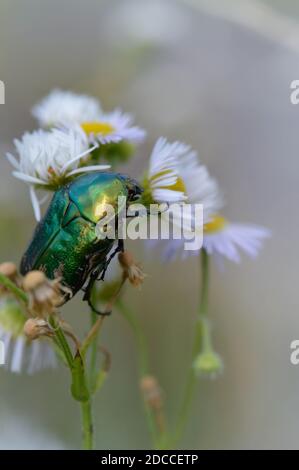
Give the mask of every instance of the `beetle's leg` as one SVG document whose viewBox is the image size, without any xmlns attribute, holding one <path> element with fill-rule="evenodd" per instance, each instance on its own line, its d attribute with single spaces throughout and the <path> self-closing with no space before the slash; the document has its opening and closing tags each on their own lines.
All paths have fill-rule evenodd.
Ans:
<svg viewBox="0 0 299 470">
<path fill-rule="evenodd" d="M 97 279 L 104 281 L 104 278 L 107 270 L 112 260 L 117 254 L 117 253 L 125 251 L 124 250 L 124 243 L 123 239 L 119 239 L 118 242 L 118 244 L 114 251 L 111 254 L 108 259 L 105 263 L 105 265 L 101 273 L 101 276 Z"/>
<path fill-rule="evenodd" d="M 98 315 L 107 316 L 111 314 L 111 311 L 105 312 L 99 311 L 101 310 L 96 309 L 92 303 L 91 298 L 92 289 L 100 273 L 100 270 L 101 269 L 97 268 L 91 273 L 89 281 L 85 290 L 85 293 L 83 297 L 83 300 L 88 302 L 88 304 L 92 311 Z"/>
<path fill-rule="evenodd" d="M 103 316 L 107 316 L 111 315 L 112 311 L 103 312 L 95 308 L 91 301 L 90 295 L 87 299 L 88 304 L 91 309 L 95 314 Z"/>
<path fill-rule="evenodd" d="M 118 239 L 118 244 L 114 251 L 111 254 L 108 259 L 105 263 L 104 268 L 100 267 L 95 269 L 91 274 L 84 294 L 83 300 L 88 302 L 88 304 L 93 311 L 97 314 L 106 316 L 111 314 L 111 311 L 106 312 L 102 312 L 95 308 L 92 303 L 91 298 L 92 289 L 94 284 L 97 280 L 104 280 L 105 274 L 111 261 L 115 257 L 117 253 L 124 251 L 124 243 L 122 239 Z"/>
</svg>

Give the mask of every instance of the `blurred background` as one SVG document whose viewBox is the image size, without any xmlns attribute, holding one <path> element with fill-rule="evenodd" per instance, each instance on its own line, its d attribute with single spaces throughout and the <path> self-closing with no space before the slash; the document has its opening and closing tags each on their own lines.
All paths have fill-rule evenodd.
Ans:
<svg viewBox="0 0 299 470">
<path fill-rule="evenodd" d="M 137 123 L 148 130 L 149 137 L 125 171 L 137 177 L 143 172 L 150 149 L 158 136 L 163 135 L 190 143 L 220 182 L 227 202 L 226 214 L 231 220 L 265 225 L 274 233 L 256 262 L 244 258 L 240 266 L 227 263 L 222 274 L 213 265 L 210 304 L 215 347 L 224 360 L 225 370 L 218 380 L 200 380 L 186 433 L 180 445 L 187 449 L 298 448 L 299 420 L 299 368 L 290 365 L 290 341 L 299 338 L 298 291 L 298 145 L 299 107 L 290 104 L 290 82 L 299 78 L 299 4 L 294 0 L 180 0 L 43 0 L 2 0 L 0 6 L 0 78 L 6 84 L 6 104 L 0 106 L 0 259 L 19 262 L 35 224 L 26 186 L 11 176 L 11 169 L 5 158 L 5 152 L 12 149 L 12 140 L 36 126 L 29 113 L 33 104 L 56 86 L 98 96 L 106 110 L 119 106 L 135 115 Z M 181 398 L 191 352 L 191 343 L 200 283 L 196 259 L 163 265 L 158 251 L 148 254 L 141 243 L 134 243 L 134 249 L 148 276 L 141 291 L 129 289 L 125 296 L 145 328 L 150 348 L 152 370 L 161 383 L 170 420 L 174 419 Z M 61 367 L 55 371 L 41 373 L 32 377 L 10 374 L 0 368 L 0 448 L 77 448 L 80 442 L 79 407 L 69 398 L 68 371 Z M 122 317 L 116 311 L 105 324 L 102 341 L 112 353 L 112 368 L 107 382 L 94 403 L 97 425 L 96 448 L 125 449 L 148 448 L 150 444 L 139 395 L 135 344 L 130 330 Z M 65 317 L 83 333 L 88 328 L 88 309 L 79 296 L 65 307 Z"/>
</svg>

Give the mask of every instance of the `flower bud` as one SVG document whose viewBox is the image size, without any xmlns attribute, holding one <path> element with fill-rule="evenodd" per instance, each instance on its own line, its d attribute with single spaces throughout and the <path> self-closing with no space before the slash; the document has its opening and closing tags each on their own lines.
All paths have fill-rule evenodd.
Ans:
<svg viewBox="0 0 299 470">
<path fill-rule="evenodd" d="M 136 263 L 134 259 L 132 254 L 128 251 L 124 251 L 119 254 L 118 258 L 121 265 L 123 269 L 124 274 L 128 279 L 131 284 L 135 287 L 139 287 L 143 282 L 146 276 L 142 270 L 139 264 Z"/>
<path fill-rule="evenodd" d="M 31 271 L 23 278 L 23 289 L 28 293 L 29 301 L 29 309 L 38 316 L 44 317 L 54 312 L 57 306 L 62 303 L 63 299 L 62 290 L 58 280 L 49 280 L 42 271 Z"/>
<path fill-rule="evenodd" d="M 5 262 L 0 264 L 0 273 L 4 275 L 18 286 L 20 285 L 20 276 L 18 272 L 17 268 L 15 264 L 11 262 Z M 0 293 L 8 292 L 7 291 L 7 290 L 4 286 L 0 284 Z"/>
<path fill-rule="evenodd" d="M 33 340 L 37 339 L 42 336 L 53 336 L 53 332 L 46 321 L 42 319 L 36 318 L 30 318 L 25 322 L 24 327 L 24 333 L 27 338 L 31 340 Z"/>
<path fill-rule="evenodd" d="M 141 390 L 145 401 L 153 410 L 157 411 L 161 410 L 163 406 L 162 393 L 161 389 L 156 378 L 149 375 L 142 378 L 140 385 Z"/>
<path fill-rule="evenodd" d="M 207 376 L 212 378 L 216 378 L 223 370 L 223 362 L 221 358 L 217 353 L 212 350 L 208 350 L 199 354 L 195 360 L 193 366 L 197 374 L 201 376 Z"/>
</svg>

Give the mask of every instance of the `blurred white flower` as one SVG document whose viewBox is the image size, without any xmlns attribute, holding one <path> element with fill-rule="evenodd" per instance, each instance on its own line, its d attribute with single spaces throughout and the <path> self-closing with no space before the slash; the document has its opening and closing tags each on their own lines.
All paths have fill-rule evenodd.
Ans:
<svg viewBox="0 0 299 470">
<path fill-rule="evenodd" d="M 81 95 L 69 91 L 55 90 L 52 92 L 33 108 L 32 113 L 37 119 L 40 125 L 44 127 L 67 127 L 80 126 L 84 131 L 87 137 L 88 142 L 105 144 L 113 142 L 119 142 L 123 140 L 134 143 L 139 143 L 143 141 L 146 135 L 145 130 L 133 125 L 133 119 L 131 115 L 123 113 L 117 109 L 110 113 L 104 113 L 101 109 L 100 104 L 97 99 L 86 95 Z"/>
<path fill-rule="evenodd" d="M 122 47 L 121 52 L 128 47 L 130 50 L 147 45 L 159 47 L 176 44 L 180 42 L 188 32 L 188 12 L 175 2 L 166 2 L 163 0 L 153 0 L 146 2 L 140 2 L 140 0 L 135 0 L 128 2 L 118 2 L 111 12 L 107 12 L 105 22 L 102 26 L 109 45 L 118 48 Z M 117 31 L 117 36 L 114 32 Z"/>
<path fill-rule="evenodd" d="M 124 140 L 133 143 L 140 143 L 146 138 L 146 132 L 142 129 L 136 126 L 133 126 L 133 117 L 129 114 L 123 113 L 121 110 L 117 109 L 110 113 L 103 114 L 93 121 L 90 120 L 81 122 L 81 127 L 89 138 L 90 142 L 93 143 L 99 142 L 101 144 L 105 144 L 113 142 L 119 142 Z"/>
<path fill-rule="evenodd" d="M 50 131 L 39 130 L 32 133 L 25 133 L 21 140 L 15 139 L 14 143 L 18 154 L 18 159 L 11 154 L 7 154 L 8 159 L 15 169 L 12 174 L 17 178 L 29 184 L 30 188 L 30 195 L 36 219 L 40 221 L 40 202 L 36 196 L 35 188 L 55 190 L 59 187 L 67 182 L 69 178 L 79 173 L 84 173 L 90 171 L 110 169 L 110 165 L 100 165 L 86 166 L 90 153 L 93 149 L 89 147 L 89 143 L 86 135 L 78 125 L 78 127 L 59 129 L 53 129 Z"/>
<path fill-rule="evenodd" d="M 0 304 L 0 340 L 4 342 L 5 360 L 5 368 L 12 372 L 17 373 L 25 372 L 29 374 L 35 373 L 43 369 L 52 368 L 56 367 L 56 356 L 46 339 L 41 338 L 31 342 L 26 337 L 23 332 L 24 326 L 27 319 L 21 310 L 19 305 L 15 301 L 8 299 L 3 299 Z"/>
<path fill-rule="evenodd" d="M 54 89 L 52 92 L 33 107 L 32 112 L 33 116 L 37 119 L 39 124 L 43 127 L 54 127 L 60 125 L 79 123 L 86 121 L 96 121 L 102 113 L 101 107 L 99 102 L 97 99 L 84 94 L 78 94 L 70 91 L 66 91 L 58 89 Z"/>
<path fill-rule="evenodd" d="M 252 258 L 256 258 L 261 250 L 264 240 L 270 237 L 270 231 L 262 227 L 251 225 L 232 223 L 228 222 L 224 217 L 217 215 L 208 223 L 204 226 L 204 237 L 203 246 L 209 255 L 214 255 L 218 257 L 224 257 L 236 263 L 240 263 L 240 257 L 239 250 L 241 250 Z"/>
</svg>

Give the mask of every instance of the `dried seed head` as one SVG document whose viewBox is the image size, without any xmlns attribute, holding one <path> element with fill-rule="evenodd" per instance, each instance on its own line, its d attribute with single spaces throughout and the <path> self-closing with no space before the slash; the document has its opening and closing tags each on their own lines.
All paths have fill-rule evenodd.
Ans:
<svg viewBox="0 0 299 470">
<path fill-rule="evenodd" d="M 37 339 L 42 336 L 53 336 L 53 332 L 46 321 L 42 319 L 34 318 L 30 318 L 25 322 L 24 329 L 24 333 L 28 339 L 33 340 Z"/>
<path fill-rule="evenodd" d="M 19 286 L 21 282 L 21 278 L 18 272 L 17 268 L 15 264 L 11 262 L 5 262 L 0 264 L 0 273 L 4 275 L 8 278 L 18 286 Z M 0 285 L 0 293 L 8 292 L 7 291 L 7 289 L 2 285 Z"/>
<path fill-rule="evenodd" d="M 156 378 L 152 376 L 145 376 L 140 383 L 140 387 L 145 401 L 153 410 L 157 411 L 161 410 L 163 406 L 162 393 L 161 389 L 158 382 Z"/>
<path fill-rule="evenodd" d="M 11 280 L 17 276 L 17 268 L 15 264 L 11 262 L 5 262 L 0 264 L 0 272 L 6 276 Z"/>
<path fill-rule="evenodd" d="M 146 276 L 139 264 L 135 262 L 135 261 L 132 254 L 128 251 L 124 251 L 119 254 L 118 258 L 122 268 L 123 268 L 124 275 L 127 277 L 131 284 L 135 287 L 139 287 L 143 282 Z"/>
<path fill-rule="evenodd" d="M 44 273 L 40 271 L 30 271 L 24 278 L 23 282 L 23 286 L 24 290 L 28 292 L 37 288 L 41 285 L 45 283 L 47 279 Z"/>
<path fill-rule="evenodd" d="M 59 283 L 59 280 L 49 280 L 42 271 L 31 271 L 23 278 L 23 288 L 28 293 L 29 299 L 29 308 L 35 315 L 43 317 L 55 312 L 56 307 L 63 302 L 62 288 Z"/>
</svg>

